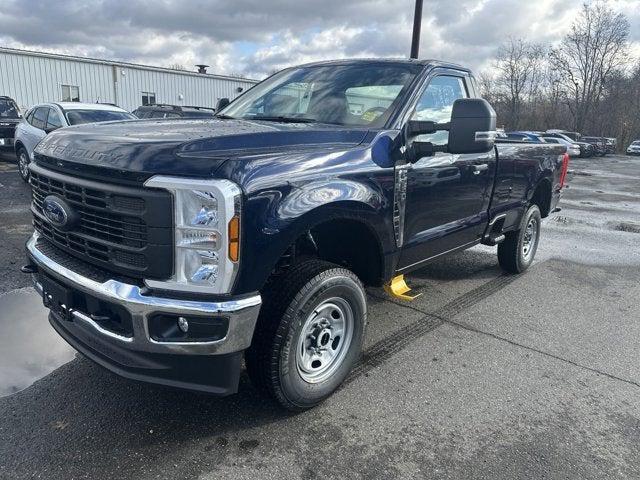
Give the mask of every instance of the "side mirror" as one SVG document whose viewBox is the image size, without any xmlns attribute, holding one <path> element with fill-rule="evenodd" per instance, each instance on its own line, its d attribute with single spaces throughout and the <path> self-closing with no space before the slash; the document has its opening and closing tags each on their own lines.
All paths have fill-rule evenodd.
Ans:
<svg viewBox="0 0 640 480">
<path fill-rule="evenodd" d="M 459 99 L 454 102 L 453 106 L 449 132 L 448 152 L 458 154 L 487 152 L 493 148 L 496 135 L 496 113 L 488 102 L 483 99 Z"/>
<path fill-rule="evenodd" d="M 457 99 L 453 105 L 450 123 L 437 123 L 429 121 L 410 120 L 406 125 L 404 133 L 410 160 L 414 162 L 425 156 L 429 156 L 437 152 L 442 152 L 455 154 L 476 153 L 487 152 L 493 148 L 496 135 L 496 114 L 490 104 L 484 99 Z M 429 142 L 411 141 L 414 137 L 424 134 L 431 134 L 441 130 L 449 131 L 448 144 L 444 145 L 435 145 Z"/>
<path fill-rule="evenodd" d="M 50 127 L 48 128 L 44 128 L 44 132 L 47 134 L 48 134 L 56 130 L 61 127 Z"/>
<path fill-rule="evenodd" d="M 229 99 L 225 97 L 226 98 L 220 98 L 217 103 L 216 108 L 216 112 L 218 112 L 225 107 L 230 104 L 230 100 Z"/>
</svg>

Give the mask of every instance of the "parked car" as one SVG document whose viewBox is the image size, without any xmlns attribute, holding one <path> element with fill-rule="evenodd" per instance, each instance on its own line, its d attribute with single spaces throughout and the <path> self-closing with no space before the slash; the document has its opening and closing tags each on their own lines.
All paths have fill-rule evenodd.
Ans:
<svg viewBox="0 0 640 480">
<path fill-rule="evenodd" d="M 640 155 L 640 140 L 634 140 L 628 147 L 626 151 L 627 156 L 628 155 Z"/>
<path fill-rule="evenodd" d="M 514 132 L 507 132 L 507 138 L 511 140 L 527 142 L 532 143 L 545 143 L 544 138 L 540 135 L 536 133 L 523 131 L 516 131 Z"/>
<path fill-rule="evenodd" d="M 574 141 L 574 143 L 578 145 L 580 149 L 580 154 L 579 156 L 583 158 L 589 158 L 594 156 L 595 154 L 595 147 L 591 144 L 587 142 L 579 141 Z"/>
<path fill-rule="evenodd" d="M 222 395 L 237 391 L 243 353 L 248 374 L 257 387 L 291 410 L 309 409 L 328 397 L 346 378 L 361 355 L 368 308 L 364 285 L 384 285 L 392 296 L 411 299 L 403 275 L 445 255 L 479 244 L 496 245 L 499 264 L 508 272 L 521 273 L 532 264 L 541 234 L 541 221 L 557 208 L 569 162 L 564 146 L 494 141 L 496 117 L 489 103 L 479 97 L 471 71 L 457 65 L 424 60 L 340 60 L 289 68 L 272 76 L 237 98 L 212 121 L 120 122 L 64 129 L 51 133 L 37 146 L 32 174 L 34 236 L 27 243 L 28 263 L 22 270 L 31 273 L 50 311 L 50 323 L 72 346 L 97 363 L 125 377 Z"/>
<path fill-rule="evenodd" d="M 577 156 L 584 158 L 592 157 L 595 153 L 594 147 L 590 143 L 582 141 L 580 133 L 563 130 L 552 129 L 540 134 L 543 136 L 549 138 L 549 137 L 560 138 L 573 145 L 578 147 L 580 152 Z"/>
<path fill-rule="evenodd" d="M 549 135 L 545 133 L 544 139 L 546 143 L 552 143 L 559 144 L 565 146 L 568 154 L 572 157 L 576 157 L 580 156 L 581 152 L 580 147 L 577 143 L 565 139 L 559 136 L 546 136 Z"/>
<path fill-rule="evenodd" d="M 612 137 L 606 137 L 604 138 L 605 142 L 605 145 L 606 153 L 615 154 L 617 150 L 617 139 Z"/>
<path fill-rule="evenodd" d="M 605 156 L 607 152 L 606 141 L 604 137 L 590 136 L 582 136 L 582 141 L 586 142 L 592 145 L 594 148 L 595 155 L 601 156 Z"/>
<path fill-rule="evenodd" d="M 0 96 L 0 152 L 13 150 L 16 125 L 21 121 L 21 113 L 15 101 L 11 98 L 7 96 Z"/>
<path fill-rule="evenodd" d="M 190 106 L 183 106 L 160 104 L 152 104 L 154 105 L 141 106 L 132 112 L 135 116 L 141 119 L 147 119 L 152 118 L 156 119 L 165 118 L 213 118 L 215 115 L 215 109 L 206 107 Z"/>
<path fill-rule="evenodd" d="M 567 139 L 569 141 L 580 141 L 582 135 L 578 132 L 574 132 L 565 130 L 557 129 L 549 129 L 544 133 L 551 134 L 561 134 L 563 138 Z"/>
<path fill-rule="evenodd" d="M 51 132 L 63 127 L 88 123 L 136 119 L 133 115 L 121 108 L 110 105 L 73 102 L 60 102 L 38 104 L 30 108 L 16 128 L 14 149 L 17 157 L 19 173 L 25 182 L 29 180 L 29 165 L 33 158 L 33 153 L 36 145 Z"/>
</svg>

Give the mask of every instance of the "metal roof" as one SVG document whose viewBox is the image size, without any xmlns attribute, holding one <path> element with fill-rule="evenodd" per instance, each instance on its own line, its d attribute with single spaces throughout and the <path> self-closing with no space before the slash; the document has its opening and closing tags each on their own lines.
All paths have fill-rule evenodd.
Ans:
<svg viewBox="0 0 640 480">
<path fill-rule="evenodd" d="M 260 81 L 253 79 L 213 74 L 204 74 L 183 70 L 179 70 L 163 67 L 145 65 L 119 61 L 101 59 L 46 52 L 42 52 L 4 47 L 0 47 L 0 53 L 5 53 L 30 56 L 64 60 L 115 66 L 120 67 L 154 71 L 179 75 L 186 75 L 199 77 L 212 78 L 258 83 Z"/>
</svg>

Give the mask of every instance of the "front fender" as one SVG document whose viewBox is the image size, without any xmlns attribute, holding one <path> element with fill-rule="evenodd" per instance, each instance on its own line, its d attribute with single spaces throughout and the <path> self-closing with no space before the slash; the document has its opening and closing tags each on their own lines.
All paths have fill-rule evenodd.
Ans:
<svg viewBox="0 0 640 480">
<path fill-rule="evenodd" d="M 346 149 L 338 147 L 286 152 L 278 156 L 253 156 L 242 161 L 228 162 L 220 171 L 221 176 L 232 179 L 244 190 L 242 249 L 239 276 L 234 291 L 240 293 L 260 290 L 280 258 L 301 234 L 318 224 L 334 219 L 352 219 L 364 223 L 378 238 L 383 253 L 395 251 L 393 236 L 393 203 L 394 169 L 392 162 L 383 162 L 388 156 L 390 140 L 379 134 L 372 136 L 374 141 Z"/>
</svg>

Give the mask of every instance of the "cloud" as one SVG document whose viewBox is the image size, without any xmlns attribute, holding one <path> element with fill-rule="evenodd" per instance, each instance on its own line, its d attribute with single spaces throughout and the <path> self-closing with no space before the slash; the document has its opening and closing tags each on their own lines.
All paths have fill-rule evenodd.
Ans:
<svg viewBox="0 0 640 480">
<path fill-rule="evenodd" d="M 406 56 L 410 46 L 413 9 L 413 0 L 286 0 L 137 0 L 56 0 L 4 0 L 0 14 L 0 45 L 158 65 L 182 64 L 190 69 L 194 63 L 207 63 L 218 73 L 239 73 L 259 78 L 274 70 L 298 63 L 329 58 Z M 475 68 L 485 65 L 502 42 L 509 36 L 523 37 L 533 41 L 556 42 L 567 29 L 581 4 L 581 0 L 539 0 L 531 3 L 517 0 L 427 0 L 424 5 L 421 57 L 433 57 L 465 64 Z M 609 0 L 612 7 L 628 15 L 635 49 L 640 43 L 640 15 L 636 0 Z"/>
</svg>

